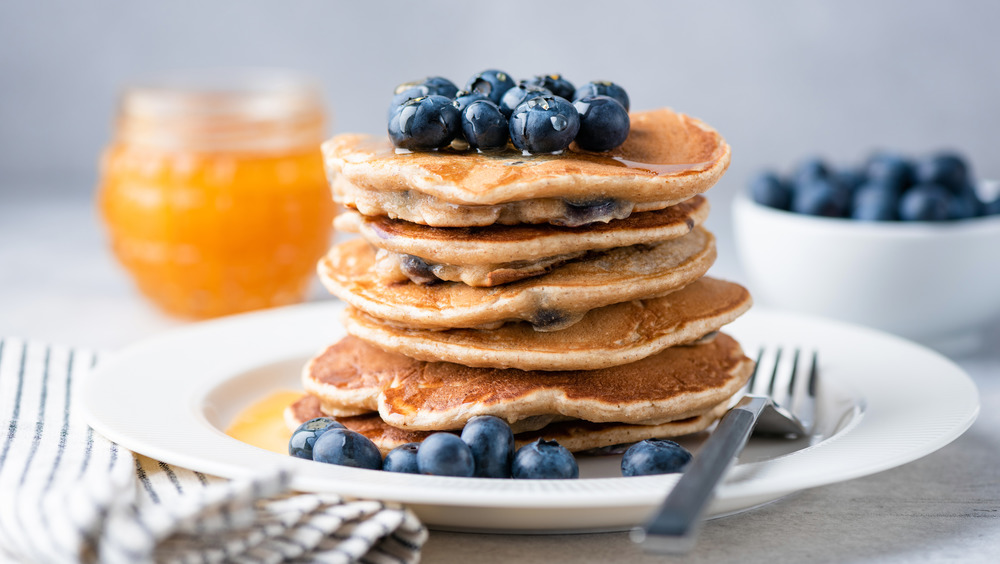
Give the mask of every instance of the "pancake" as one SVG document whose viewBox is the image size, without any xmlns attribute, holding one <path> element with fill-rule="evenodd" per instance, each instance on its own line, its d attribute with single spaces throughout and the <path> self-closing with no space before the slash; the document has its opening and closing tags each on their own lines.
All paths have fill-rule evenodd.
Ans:
<svg viewBox="0 0 1000 564">
<path fill-rule="evenodd" d="M 572 147 L 562 154 L 525 156 L 513 149 L 494 153 L 440 151 L 422 152 L 397 152 L 383 135 L 339 134 L 323 144 L 322 150 L 330 179 L 341 177 L 350 185 L 363 191 L 400 195 L 391 199 L 393 208 L 412 207 L 412 202 L 404 202 L 407 193 L 418 193 L 447 203 L 468 206 L 487 206 L 534 200 L 559 199 L 574 205 L 587 205 L 596 202 L 622 202 L 628 204 L 651 202 L 674 204 L 708 190 L 724 173 L 730 161 L 730 148 L 717 132 L 699 120 L 665 109 L 630 114 L 630 134 L 622 145 L 606 153 L 587 153 Z"/>
<path fill-rule="evenodd" d="M 518 448 L 539 438 L 554 440 L 572 452 L 578 452 L 616 445 L 632 443 L 651 438 L 671 438 L 698 432 L 707 428 L 726 411 L 729 402 L 723 402 L 696 416 L 655 425 L 632 425 L 621 423 L 598 423 L 576 420 L 553 423 L 539 430 L 515 434 L 515 443 Z M 365 435 L 377 445 L 383 456 L 393 449 L 404 444 L 421 441 L 435 431 L 418 431 L 401 429 L 385 424 L 376 412 L 358 416 L 336 418 L 347 428 Z M 314 396 L 306 395 L 285 410 L 285 421 L 290 429 L 294 429 L 309 419 L 326 416 L 320 408 L 320 400 Z"/>
<path fill-rule="evenodd" d="M 456 265 L 429 263 L 417 256 L 391 252 L 379 248 L 376 254 L 376 273 L 380 280 L 386 283 L 393 283 L 409 281 L 419 284 L 432 284 L 443 281 L 459 282 L 474 287 L 491 287 L 509 283 L 544 274 L 560 265 L 585 256 L 588 252 L 582 251 L 558 255 L 541 259 L 489 265 Z"/>
<path fill-rule="evenodd" d="M 611 422 L 651 425 L 695 416 L 730 398 L 746 382 L 753 365 L 732 338 L 720 333 L 712 342 L 692 347 L 673 347 L 633 363 L 597 370 L 548 372 L 468 367 L 447 362 L 425 362 L 383 350 L 349 335 L 307 363 L 302 375 L 305 391 L 319 398 L 322 405 L 344 405 L 378 412 L 382 420 L 395 427 L 418 430 L 460 429 L 474 415 L 495 415 L 511 423 L 541 415 L 557 415 L 594 422 Z"/>
<path fill-rule="evenodd" d="M 334 201 L 344 207 L 356 210 L 366 216 L 382 216 L 437 227 L 456 227 L 547 223 L 572 227 L 625 218 L 634 213 L 663 209 L 676 204 L 683 200 L 659 200 L 638 203 L 612 198 L 591 197 L 585 200 L 569 200 L 561 198 L 540 198 L 493 205 L 464 205 L 451 203 L 432 196 L 409 190 L 376 191 L 359 188 L 342 176 L 328 171 Z"/>
<path fill-rule="evenodd" d="M 616 303 L 665 295 L 683 287 L 704 275 L 715 259 L 714 236 L 698 226 L 686 236 L 650 245 L 617 248 L 566 264 L 544 275 L 493 288 L 474 288 L 461 283 L 447 282 L 427 286 L 411 283 L 387 285 L 380 280 L 374 268 L 375 252 L 365 240 L 355 239 L 334 246 L 318 267 L 320 278 L 330 291 L 351 305 L 372 316 L 411 328 L 440 329 L 479 327 L 496 327 L 502 322 L 523 320 L 529 322 L 538 330 L 558 330 L 571 326 L 589 310 Z"/>
<path fill-rule="evenodd" d="M 357 232 L 379 250 L 377 260 L 380 275 L 385 281 L 394 282 L 409 279 L 418 283 L 431 283 L 438 280 L 459 281 L 472 286 L 494 286 L 545 273 L 555 266 L 580 257 L 590 251 L 653 243 L 683 236 L 706 220 L 710 207 L 704 197 L 696 196 L 688 200 L 662 210 L 634 214 L 627 218 L 573 228 L 547 224 L 453 228 L 431 227 L 384 217 L 364 217 L 356 212 L 342 213 L 336 221 L 339 230 Z"/>
<path fill-rule="evenodd" d="M 524 370 L 584 370 L 610 367 L 637 361 L 669 347 L 694 341 L 734 320 L 751 306 L 751 297 L 744 288 L 734 283 L 704 277 L 664 297 L 626 302 L 591 310 L 579 322 L 564 330 L 553 332 L 537 332 L 527 323 L 510 323 L 494 330 L 456 329 L 440 331 L 406 329 L 383 322 L 354 308 L 346 308 L 342 321 L 348 333 L 384 349 L 425 361 L 445 361 L 472 367 L 513 368 Z"/>
</svg>

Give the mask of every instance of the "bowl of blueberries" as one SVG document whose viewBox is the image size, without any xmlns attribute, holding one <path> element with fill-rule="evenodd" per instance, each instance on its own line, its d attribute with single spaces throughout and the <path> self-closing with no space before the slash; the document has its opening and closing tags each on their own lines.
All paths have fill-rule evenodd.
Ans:
<svg viewBox="0 0 1000 564">
<path fill-rule="evenodd" d="M 734 231 L 738 252 L 752 291 L 760 303 L 862 324 L 910 338 L 952 353 L 968 352 L 981 344 L 983 329 L 1000 319 L 1000 184 L 976 179 L 966 159 L 954 152 L 940 152 L 916 158 L 879 151 L 857 166 L 835 167 L 819 158 L 804 159 L 787 175 L 765 170 L 752 178 L 747 190 L 739 192 L 733 206 Z"/>
</svg>

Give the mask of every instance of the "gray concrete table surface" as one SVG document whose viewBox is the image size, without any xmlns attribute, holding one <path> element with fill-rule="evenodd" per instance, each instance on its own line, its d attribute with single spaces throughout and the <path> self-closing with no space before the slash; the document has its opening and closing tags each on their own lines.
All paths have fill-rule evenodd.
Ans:
<svg viewBox="0 0 1000 564">
<path fill-rule="evenodd" d="M 912 463 L 868 477 L 804 491 L 752 511 L 706 522 L 695 550 L 685 557 L 647 556 L 622 533 L 529 536 L 432 532 L 424 551 L 424 562 L 694 562 L 1000 562 L 1000 341 L 1000 325 L 988 332 L 987 347 L 971 356 L 955 359 L 979 385 L 982 409 L 978 420 L 967 433 L 943 449 Z M 184 323 L 161 315 L 137 294 L 109 254 L 89 192 L 49 186 L 26 186 L 0 201 L 0 335 L 24 337 L 49 342 L 112 350 Z M 740 274 L 731 249 L 722 239 L 714 273 L 739 280 Z M 324 293 L 317 287 L 313 299 L 320 299 Z"/>
</svg>

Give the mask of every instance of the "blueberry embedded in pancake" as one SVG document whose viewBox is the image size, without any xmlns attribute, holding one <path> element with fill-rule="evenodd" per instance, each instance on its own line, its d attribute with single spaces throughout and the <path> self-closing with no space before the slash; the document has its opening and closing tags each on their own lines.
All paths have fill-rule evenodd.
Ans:
<svg viewBox="0 0 1000 564">
<path fill-rule="evenodd" d="M 539 331 L 564 329 L 580 319 L 587 311 L 615 303 L 664 295 L 682 288 L 705 274 L 715 258 L 714 236 L 699 226 L 685 236 L 651 245 L 616 248 L 594 256 L 565 264 L 544 275 L 490 288 L 476 288 L 454 282 L 426 285 L 411 283 L 386 285 L 375 271 L 375 251 L 363 240 L 352 240 L 335 246 L 319 265 L 320 278 L 330 291 L 351 305 L 375 317 L 412 328 L 442 329 L 490 326 L 517 320 L 535 321 L 541 311 L 558 311 L 560 323 L 554 326 L 536 327 Z"/>
<path fill-rule="evenodd" d="M 708 216 L 709 206 L 704 196 L 696 196 L 684 202 L 661 210 L 633 214 L 627 218 L 573 228 L 548 224 L 451 228 L 432 227 L 384 217 L 366 217 L 350 210 L 337 218 L 338 229 L 358 232 L 379 251 L 377 259 L 382 277 L 389 282 L 409 280 L 424 284 L 440 281 L 459 281 L 471 286 L 495 286 L 546 273 L 561 264 L 580 258 L 588 252 L 641 244 L 650 244 L 684 236 L 703 223 Z M 414 270 L 413 263 L 421 267 Z"/>
<path fill-rule="evenodd" d="M 524 370 L 589 370 L 627 364 L 657 353 L 669 347 L 693 342 L 735 320 L 752 306 L 747 290 L 735 283 L 704 277 L 664 297 L 625 302 L 591 310 L 580 321 L 561 331 L 539 333 L 527 322 L 509 323 L 492 330 L 467 329 L 433 330 L 410 329 L 381 321 L 354 308 L 345 309 L 342 321 L 348 333 L 386 350 L 429 362 L 442 361 L 476 367 L 513 368 Z"/>
<path fill-rule="evenodd" d="M 436 152 L 397 154 L 388 141 L 367 135 L 341 134 L 323 144 L 324 157 L 332 183 L 341 178 L 355 193 L 338 196 L 343 204 L 354 206 L 367 215 L 388 215 L 430 225 L 488 225 L 502 220 L 501 209 L 481 216 L 476 209 L 454 215 L 454 205 L 475 208 L 506 205 L 521 202 L 550 206 L 555 201 L 588 202 L 598 193 L 602 199 L 618 201 L 630 212 L 638 205 L 656 203 L 643 211 L 669 206 L 706 191 L 723 175 L 730 161 L 730 148 L 717 132 L 696 119 L 665 109 L 630 114 L 631 130 L 623 145 L 600 155 L 572 149 L 561 155 L 534 155 L 528 159 L 515 150 L 498 153 L 455 153 L 445 150 Z M 564 213 L 533 214 L 528 206 L 521 206 L 516 217 L 507 217 L 505 223 L 518 223 L 526 220 L 570 225 L 573 220 Z"/>
</svg>

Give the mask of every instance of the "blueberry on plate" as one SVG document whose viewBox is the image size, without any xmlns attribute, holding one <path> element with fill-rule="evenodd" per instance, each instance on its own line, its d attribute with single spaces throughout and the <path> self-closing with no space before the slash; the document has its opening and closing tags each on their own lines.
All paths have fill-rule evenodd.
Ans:
<svg viewBox="0 0 1000 564">
<path fill-rule="evenodd" d="M 380 451 L 372 441 L 359 433 L 345 429 L 335 428 L 323 433 L 316 441 L 313 447 L 313 460 L 320 462 L 366 469 L 379 470 L 382 466 L 382 459 Z"/>
<path fill-rule="evenodd" d="M 405 444 L 395 448 L 386 454 L 382 467 L 383 471 L 402 473 L 419 474 L 417 459 L 417 455 L 419 447 L 419 443 L 414 443 Z"/>
<path fill-rule="evenodd" d="M 632 445 L 624 454 L 621 461 L 621 467 L 622 475 L 627 477 L 663 474 L 682 472 L 692 458 L 691 453 L 677 443 L 669 440 L 659 439 L 647 439 Z"/>
<path fill-rule="evenodd" d="M 313 448 L 316 441 L 322 434 L 331 429 L 336 428 L 345 428 L 342 424 L 331 418 L 324 417 L 320 417 L 309 420 L 302 424 L 293 432 L 288 444 L 289 454 L 296 457 L 311 460 L 313 456 Z"/>
<path fill-rule="evenodd" d="M 462 430 L 461 439 L 469 446 L 472 453 L 475 465 L 475 476 L 489 478 L 509 478 L 511 474 L 511 466 L 514 454 L 514 438 L 511 428 L 504 420 L 494 416 L 477 416 L 470 419 Z"/>
<path fill-rule="evenodd" d="M 827 178 L 813 177 L 799 181 L 793 194 L 791 210 L 797 213 L 820 216 L 833 217 L 844 217 L 848 213 L 851 201 L 851 194 L 845 187 Z"/>
<path fill-rule="evenodd" d="M 900 218 L 905 221 L 934 221 L 945 220 L 949 218 L 949 212 L 951 195 L 947 189 L 939 185 L 933 184 L 919 184 L 911 188 L 903 194 L 900 200 L 898 213 Z"/>
<path fill-rule="evenodd" d="M 534 85 L 528 85 L 522 83 L 506 91 L 498 105 L 503 115 L 509 119 L 515 108 L 527 99 L 539 96 L 552 96 L 553 94 L 548 90 L 542 87 Z"/>
<path fill-rule="evenodd" d="M 497 105 L 488 100 L 478 100 L 471 103 L 461 114 L 462 131 L 466 140 L 471 148 L 482 150 L 501 149 L 507 146 L 509 135 L 509 126 L 507 118 L 503 115 Z"/>
<path fill-rule="evenodd" d="M 885 152 L 879 152 L 869 157 L 866 166 L 866 173 L 869 181 L 874 182 L 891 187 L 899 193 L 911 186 L 915 180 L 916 173 L 914 165 L 910 160 L 896 154 Z"/>
<path fill-rule="evenodd" d="M 916 171 L 916 182 L 920 184 L 933 184 L 941 186 L 955 193 L 959 192 L 969 181 L 969 174 L 968 167 L 964 159 L 955 153 L 943 152 L 918 161 Z"/>
<path fill-rule="evenodd" d="M 609 81 L 591 81 L 576 89 L 573 95 L 573 100 L 602 95 L 611 97 L 618 101 L 627 111 L 630 109 L 630 102 L 627 92 L 621 86 Z"/>
<path fill-rule="evenodd" d="M 492 102 L 499 104 L 501 98 L 507 90 L 515 86 L 514 80 L 506 73 L 502 71 L 494 69 L 490 69 L 477 74 L 470 78 L 464 89 L 469 92 L 478 91 L 489 97 Z"/>
<path fill-rule="evenodd" d="M 395 110 L 388 124 L 388 135 L 396 147 L 414 150 L 431 150 L 447 146 L 455 139 L 461 127 L 459 111 L 448 97 L 433 95 L 406 101 Z"/>
<path fill-rule="evenodd" d="M 522 81 L 522 84 L 533 86 L 537 86 L 548 90 L 554 95 L 564 98 L 568 100 L 572 100 L 576 89 L 574 85 L 559 74 L 549 74 L 547 75 L 537 75 L 529 79 Z"/>
<path fill-rule="evenodd" d="M 421 444 L 417 453 L 417 461 L 419 472 L 426 475 L 469 477 L 474 475 L 475 467 L 471 448 L 457 435 L 445 432 L 438 432 L 427 437 Z"/>
<path fill-rule="evenodd" d="M 518 149 L 531 153 L 555 153 L 565 150 L 577 135 L 580 125 L 578 112 L 571 103 L 562 98 L 551 96 L 531 98 L 517 106 L 510 118 L 509 127 L 511 140 Z"/>
<path fill-rule="evenodd" d="M 860 187 L 855 193 L 853 198 L 850 216 L 854 219 L 866 221 L 891 221 L 897 219 L 897 214 L 899 197 L 896 187 L 882 182 L 868 182 Z"/>
<path fill-rule="evenodd" d="M 792 196 L 792 190 L 778 175 L 770 171 L 763 171 L 752 177 L 749 186 L 751 198 L 759 204 L 778 209 L 785 210 L 789 210 L 791 206 Z"/>
<path fill-rule="evenodd" d="M 573 454 L 555 441 L 548 441 L 539 439 L 518 449 L 512 463 L 512 477 L 518 479 L 567 479 L 579 477 L 579 469 Z"/>
<path fill-rule="evenodd" d="M 628 136 L 630 128 L 630 122 L 628 113 L 618 101 L 608 96 L 599 96 L 579 98 L 573 104 L 579 115 L 580 125 L 575 140 L 581 149 L 598 152 L 608 151 L 622 145 Z"/>
</svg>

